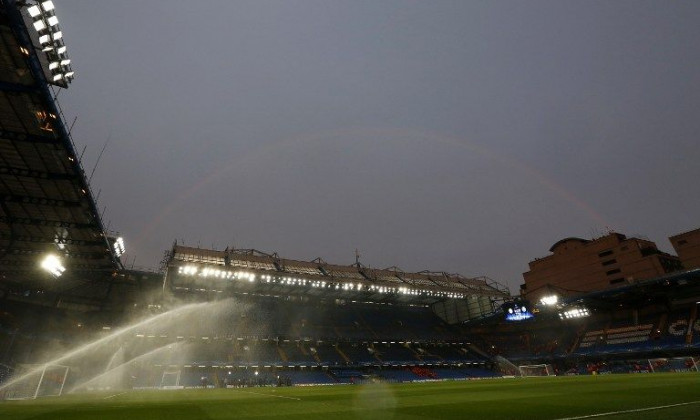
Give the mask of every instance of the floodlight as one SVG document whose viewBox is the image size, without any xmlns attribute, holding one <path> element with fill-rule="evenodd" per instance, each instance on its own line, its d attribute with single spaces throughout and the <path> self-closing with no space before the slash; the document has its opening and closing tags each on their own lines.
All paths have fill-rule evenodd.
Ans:
<svg viewBox="0 0 700 420">
<path fill-rule="evenodd" d="M 51 274 L 55 277 L 60 277 L 66 269 L 62 264 L 60 258 L 53 254 L 49 254 L 42 260 L 41 264 L 41 268 Z"/>
<path fill-rule="evenodd" d="M 558 300 L 558 296 L 556 295 L 551 295 L 547 296 L 543 296 L 540 300 L 541 305 L 549 306 L 557 304 Z"/>
<path fill-rule="evenodd" d="M 33 18 L 39 15 L 41 12 L 38 6 L 34 5 L 36 6 L 32 6 L 27 9 L 30 16 Z"/>
<path fill-rule="evenodd" d="M 122 237 L 117 237 L 113 245 L 114 250 L 117 257 L 121 257 L 120 256 L 125 253 L 125 248 L 124 241 Z M 66 77 L 68 77 L 68 75 L 66 72 Z"/>
<path fill-rule="evenodd" d="M 590 313 L 588 309 L 584 307 L 574 307 L 576 308 L 569 309 L 563 312 L 559 313 L 560 319 L 565 319 L 580 318 L 590 316 Z"/>
<path fill-rule="evenodd" d="M 63 35 L 59 28 L 59 21 L 54 11 L 55 6 L 52 0 L 37 0 L 38 4 L 30 5 L 26 5 L 28 14 L 33 18 L 33 25 L 39 36 L 38 40 L 41 47 L 41 51 L 45 53 L 47 60 L 50 62 L 49 69 L 52 75 L 50 79 L 54 82 L 60 82 L 59 85 L 65 88 L 72 79 L 74 75 L 70 68 L 65 68 L 59 69 L 60 66 L 66 67 L 71 63 L 66 54 L 67 49 L 62 40 Z M 60 71 L 63 74 L 56 74 Z"/>
</svg>

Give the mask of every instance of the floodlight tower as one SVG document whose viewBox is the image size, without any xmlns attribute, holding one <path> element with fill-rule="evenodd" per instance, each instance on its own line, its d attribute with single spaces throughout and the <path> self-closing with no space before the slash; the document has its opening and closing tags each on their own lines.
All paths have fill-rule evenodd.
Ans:
<svg viewBox="0 0 700 420">
<path fill-rule="evenodd" d="M 32 25 L 37 33 L 41 51 L 43 52 L 48 63 L 46 69 L 50 75 L 47 79 L 48 82 L 63 88 L 67 88 L 69 83 L 74 79 L 74 72 L 71 66 L 71 61 L 67 54 L 67 48 L 63 39 L 63 34 L 59 26 L 59 22 L 55 12 L 55 6 L 52 0 L 41 0 L 35 3 L 26 2 L 27 8 L 27 12 L 32 21 Z"/>
</svg>

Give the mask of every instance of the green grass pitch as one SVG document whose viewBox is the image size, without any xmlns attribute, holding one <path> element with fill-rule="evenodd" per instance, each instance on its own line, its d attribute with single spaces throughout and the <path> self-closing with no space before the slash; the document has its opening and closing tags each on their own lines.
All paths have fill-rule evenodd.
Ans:
<svg viewBox="0 0 700 420">
<path fill-rule="evenodd" d="M 71 419 L 129 420 L 150 419 L 176 420 L 183 419 L 322 419 L 326 420 L 349 419 L 556 419 L 584 416 L 595 419 L 700 419 L 700 375 L 696 373 L 679 374 L 619 375 L 499 379 L 476 381 L 456 381 L 425 383 L 353 385 L 275 388 L 215 389 L 130 391 L 122 393 L 82 394 L 23 401 L 8 401 L 0 403 L 0 419 L 44 419 L 48 420 Z M 590 416 L 602 413 L 613 413 L 600 416 Z M 629 411 L 648 408 L 652 410 Z"/>
</svg>

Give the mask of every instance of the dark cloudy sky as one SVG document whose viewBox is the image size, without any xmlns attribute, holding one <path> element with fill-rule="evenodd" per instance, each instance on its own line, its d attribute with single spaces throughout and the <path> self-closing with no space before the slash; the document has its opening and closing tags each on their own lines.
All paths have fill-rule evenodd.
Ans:
<svg viewBox="0 0 700 420">
<path fill-rule="evenodd" d="M 352 264 L 356 247 L 365 265 L 489 276 L 516 289 L 530 260 L 545 255 L 554 242 L 569 235 L 590 238 L 611 229 L 630 235 L 644 235 L 669 251 L 667 236 L 700 227 L 700 47 L 700 1 L 684 1 L 144 1 L 55 0 L 76 75 L 73 85 L 59 96 L 69 121 L 78 116 L 73 133 L 79 150 L 87 144 L 84 162 L 89 174 L 105 141 L 111 139 L 92 182 L 109 227 L 122 233 L 136 266 L 154 267 L 175 239 L 200 246 L 255 248 L 296 259 Z"/>
</svg>

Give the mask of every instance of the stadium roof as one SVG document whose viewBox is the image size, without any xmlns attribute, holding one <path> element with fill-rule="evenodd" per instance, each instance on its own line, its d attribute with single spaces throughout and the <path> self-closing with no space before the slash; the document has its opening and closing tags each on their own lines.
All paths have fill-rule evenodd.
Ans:
<svg viewBox="0 0 700 420">
<path fill-rule="evenodd" d="M 588 240 L 576 237 L 568 237 L 558 241 L 550 247 L 549 252 L 554 252 L 557 247 L 565 243 L 570 242 L 579 242 L 584 244 L 590 242 L 590 240 Z"/>
<path fill-rule="evenodd" d="M 617 288 L 583 294 L 565 299 L 562 303 L 566 305 L 581 303 L 590 308 L 608 309 L 612 308 L 629 307 L 634 308 L 657 303 L 666 305 L 670 307 L 696 303 L 700 297 L 700 269 L 692 270 L 674 273 L 651 279 L 640 281 Z"/>
<path fill-rule="evenodd" d="M 222 251 L 190 247 L 174 244 L 167 263 L 166 281 L 172 290 L 184 292 L 225 293 L 233 291 L 239 292 L 286 295 L 291 294 L 324 297 L 333 297 L 376 302 L 399 302 L 428 304 L 451 298 L 458 299 L 481 296 L 500 299 L 509 297 L 508 289 L 486 277 L 469 278 L 456 274 L 424 271 L 416 273 L 406 272 L 396 267 L 377 269 L 366 267 L 358 263 L 348 266 L 329 264 L 319 258 L 312 261 L 303 261 L 281 258 L 275 253 L 271 254 L 251 249 L 226 249 Z"/>
<path fill-rule="evenodd" d="M 7 297 L 32 298 L 67 305 L 68 301 L 89 303 L 99 299 L 106 294 L 110 277 L 119 266 L 119 262 L 105 233 L 96 204 L 57 102 L 55 89 L 48 84 L 40 55 L 26 24 L 26 13 L 19 2 L 3 1 L 0 7 L 0 292 Z M 40 262 L 47 254 L 54 254 L 66 270 L 58 279 L 40 270 Z"/>
</svg>

